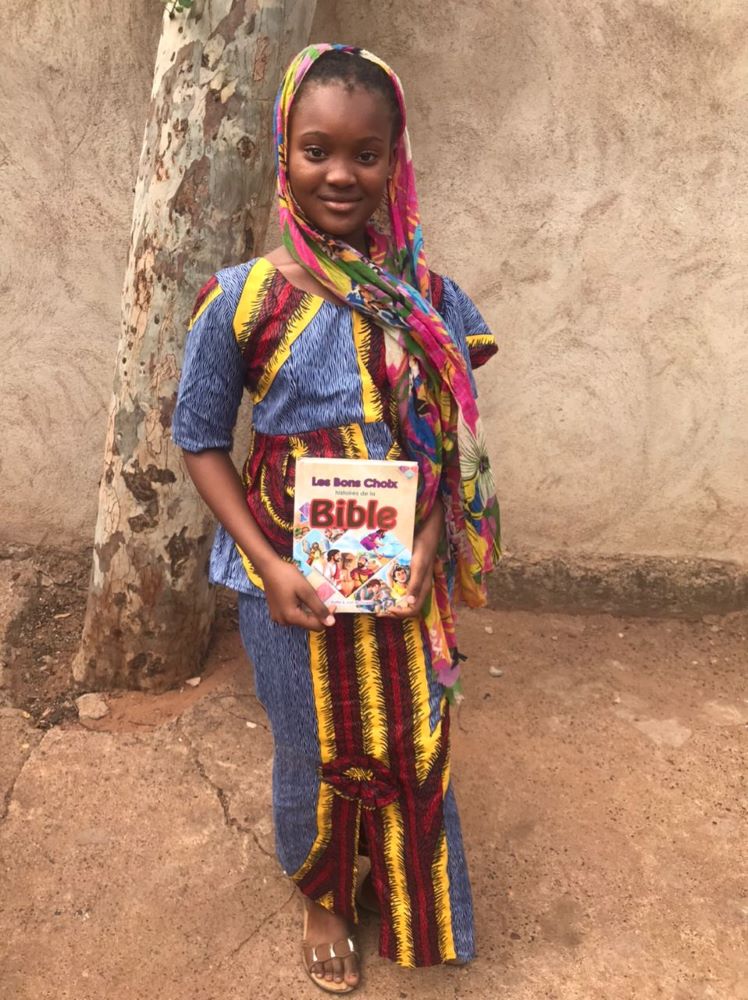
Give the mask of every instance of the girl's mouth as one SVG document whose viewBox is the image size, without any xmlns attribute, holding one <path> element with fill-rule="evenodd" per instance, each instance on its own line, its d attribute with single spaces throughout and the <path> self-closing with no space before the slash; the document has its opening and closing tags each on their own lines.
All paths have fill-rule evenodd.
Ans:
<svg viewBox="0 0 748 1000">
<path fill-rule="evenodd" d="M 321 200 L 326 208 L 334 212 L 342 214 L 350 212 L 358 203 L 360 199 L 337 199 L 322 197 Z"/>
</svg>

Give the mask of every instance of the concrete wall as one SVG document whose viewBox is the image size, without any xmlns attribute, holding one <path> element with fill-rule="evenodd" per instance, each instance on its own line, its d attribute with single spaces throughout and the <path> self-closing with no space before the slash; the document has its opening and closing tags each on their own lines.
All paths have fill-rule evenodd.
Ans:
<svg viewBox="0 0 748 1000">
<path fill-rule="evenodd" d="M 482 410 L 492 444 L 509 550 L 717 558 L 748 563 L 748 344 L 746 328 L 748 132 L 744 101 L 748 76 L 748 8 L 739 0 L 488 0 L 478 1 L 320 0 L 313 38 L 362 43 L 394 64 L 405 84 L 427 242 L 433 266 L 455 277 L 473 295 L 500 338 L 502 353 L 480 375 Z M 4 293 L 2 328 L 2 535 L 19 540 L 76 543 L 91 538 L 107 402 L 118 329 L 118 298 L 127 245 L 131 194 L 158 26 L 157 0 L 116 0 L 106 21 L 92 0 L 36 12 L 29 39 L 27 4 L 11 0 L 2 17 L 0 197 L 9 208 L 0 237 L 0 272 Z"/>
<path fill-rule="evenodd" d="M 119 329 L 120 295 L 125 269 L 135 180 L 161 18 L 161 5 L 154 0 L 67 0 L 53 4 L 8 0 L 0 7 L 0 327 L 0 538 L 31 543 L 72 544 L 93 540 L 97 495 Z"/>
</svg>

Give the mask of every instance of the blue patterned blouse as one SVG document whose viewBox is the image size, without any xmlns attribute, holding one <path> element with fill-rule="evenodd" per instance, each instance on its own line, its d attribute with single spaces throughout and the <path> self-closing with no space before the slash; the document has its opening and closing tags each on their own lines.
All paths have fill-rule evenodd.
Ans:
<svg viewBox="0 0 748 1000">
<path fill-rule="evenodd" d="M 371 459 L 385 458 L 392 441 L 387 423 L 365 416 L 362 374 L 366 374 L 356 342 L 352 309 L 308 295 L 314 302 L 301 333 L 292 338 L 290 348 L 261 397 L 253 393 L 252 423 L 260 435 L 290 435 L 360 423 Z M 276 285 L 289 284 L 264 258 L 257 258 L 218 272 L 200 295 L 188 335 L 172 428 L 172 440 L 185 451 L 197 452 L 209 449 L 231 449 L 238 410 L 247 384 L 247 344 L 242 344 L 236 319 L 254 267 L 274 270 Z M 469 297 L 449 278 L 439 279 L 441 302 L 438 308 L 462 353 L 471 363 L 470 378 L 477 395 L 472 369 L 497 350 L 485 322 Z M 211 552 L 209 580 L 244 593 L 263 594 L 249 579 L 236 544 L 224 528 L 218 525 Z M 281 320 L 291 323 L 295 320 L 291 313 Z"/>
</svg>

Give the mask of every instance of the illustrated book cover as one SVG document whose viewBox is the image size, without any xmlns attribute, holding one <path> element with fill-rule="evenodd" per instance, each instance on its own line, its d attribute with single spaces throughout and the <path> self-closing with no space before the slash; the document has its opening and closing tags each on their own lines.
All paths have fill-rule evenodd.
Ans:
<svg viewBox="0 0 748 1000">
<path fill-rule="evenodd" d="M 409 462 L 304 457 L 296 460 L 293 538 L 293 559 L 326 604 L 334 612 L 374 613 L 384 611 L 404 600 L 409 588 L 418 477 L 417 463 Z"/>
</svg>

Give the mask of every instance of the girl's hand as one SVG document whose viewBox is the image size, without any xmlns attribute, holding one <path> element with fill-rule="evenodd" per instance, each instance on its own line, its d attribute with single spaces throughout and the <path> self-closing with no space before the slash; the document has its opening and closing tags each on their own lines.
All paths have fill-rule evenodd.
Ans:
<svg viewBox="0 0 748 1000">
<path fill-rule="evenodd" d="M 335 624 L 335 618 L 303 575 L 295 566 L 278 558 L 262 575 L 270 617 L 276 624 L 296 626 L 315 631 L 320 631 Z"/>
<path fill-rule="evenodd" d="M 444 527 L 444 509 L 438 497 L 431 512 L 415 536 L 411 564 L 411 571 L 407 594 L 398 604 L 384 612 L 383 617 L 387 616 L 402 619 L 418 617 L 432 586 L 435 559 L 439 541 Z"/>
<path fill-rule="evenodd" d="M 418 617 L 422 609 L 425 600 L 432 586 L 435 550 L 431 550 L 415 539 L 411 564 L 411 572 L 407 595 L 394 606 L 382 613 L 382 617 L 391 617 L 402 619 Z"/>
</svg>

